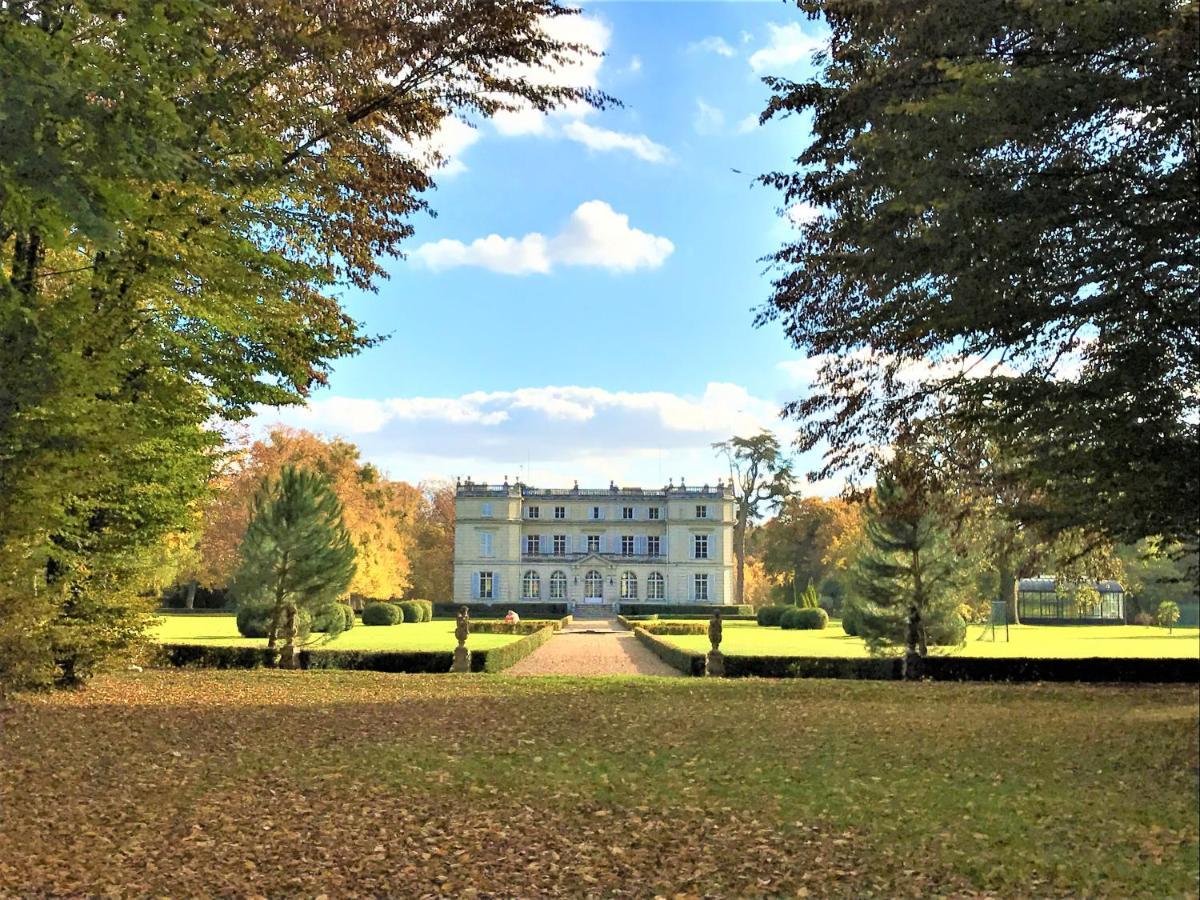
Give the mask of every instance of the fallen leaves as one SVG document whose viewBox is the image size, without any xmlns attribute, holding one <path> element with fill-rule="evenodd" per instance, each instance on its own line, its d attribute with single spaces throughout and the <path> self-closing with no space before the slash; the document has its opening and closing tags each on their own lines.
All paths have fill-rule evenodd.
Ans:
<svg viewBox="0 0 1200 900">
<path fill-rule="evenodd" d="M 368 673 L 205 672 L 152 672 L 101 679 L 85 692 L 24 697 L 3 723 L 0 748 L 0 894 L 538 896 L 893 896 L 1021 894 L 1184 895 L 1194 891 L 1196 689 L 850 684 L 391 676 Z M 1177 765 L 1110 769 L 1146 746 L 1160 747 Z"/>
</svg>

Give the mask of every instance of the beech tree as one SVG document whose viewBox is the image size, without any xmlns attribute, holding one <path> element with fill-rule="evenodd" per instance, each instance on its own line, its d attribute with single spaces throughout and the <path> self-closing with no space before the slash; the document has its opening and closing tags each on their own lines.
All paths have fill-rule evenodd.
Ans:
<svg viewBox="0 0 1200 900">
<path fill-rule="evenodd" d="M 164 5 L 122 0 L 0 0 L 0 498 L 0 684 L 78 681 L 105 657 L 128 647 L 141 631 L 139 589 L 147 583 L 145 558 L 165 535 L 191 529 L 220 454 L 214 422 L 244 419 L 256 405 L 298 403 L 326 379 L 331 363 L 372 343 L 335 299 L 339 287 L 371 288 L 413 229 L 413 215 L 425 209 L 438 154 L 422 151 L 448 117 L 484 118 L 504 109 L 549 110 L 570 102 L 604 106 L 610 97 L 545 77 L 546 67 L 564 66 L 593 50 L 552 37 L 553 20 L 576 13 L 553 0 L 419 0 L 382 4 L 359 0 L 178 0 Z"/>
<path fill-rule="evenodd" d="M 278 637 L 283 635 L 284 645 L 280 660 L 284 668 L 296 667 L 297 618 L 302 612 L 314 617 L 328 610 L 348 588 L 355 570 L 355 548 L 342 517 L 342 508 L 326 479 L 314 471 L 287 465 L 275 479 L 264 479 L 254 499 L 251 518 L 239 550 L 239 564 L 232 586 L 238 608 L 264 608 L 269 615 L 268 647 L 274 649 Z M 331 632 L 341 631 L 343 619 L 339 616 L 332 616 Z"/>
<path fill-rule="evenodd" d="M 711 445 L 727 458 L 736 507 L 736 518 L 733 533 L 735 561 L 735 603 L 745 603 L 745 567 L 747 530 L 764 508 L 777 508 L 790 493 L 793 482 L 790 459 L 782 452 L 775 434 L 765 430 L 751 437 L 736 437 Z"/>
<path fill-rule="evenodd" d="M 1015 474 L 1040 495 L 1040 515 L 1055 528 L 1082 526 L 1130 543 L 1150 534 L 1196 546 L 1197 506 L 1179 499 L 1200 497 L 1196 383 L 1200 383 L 1200 232 L 1196 139 L 1197 58 L 1200 6 L 1173 0 L 1048 0 L 1031 4 L 996 0 L 800 0 L 801 10 L 828 23 L 832 36 L 818 76 L 804 83 L 768 77 L 773 96 L 762 118 L 811 113 L 813 141 L 796 156 L 796 168 L 763 177 L 782 191 L 785 206 L 804 210 L 798 236 L 775 253 L 774 292 L 757 321 L 778 321 L 794 344 L 822 363 L 813 393 L 787 407 L 802 423 L 801 448 L 828 447 L 822 470 L 869 471 L 906 422 L 929 413 L 932 398 L 953 398 L 945 411 L 1024 451 Z"/>
</svg>

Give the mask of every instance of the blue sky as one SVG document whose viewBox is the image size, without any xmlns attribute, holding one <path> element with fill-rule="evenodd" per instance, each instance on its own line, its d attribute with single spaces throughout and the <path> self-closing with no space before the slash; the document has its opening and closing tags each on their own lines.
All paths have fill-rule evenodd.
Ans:
<svg viewBox="0 0 1200 900">
<path fill-rule="evenodd" d="M 790 226 L 775 191 L 753 184 L 755 175 L 788 165 L 807 139 L 804 121 L 756 123 L 769 95 L 760 78 L 768 73 L 800 78 L 811 72 L 810 56 L 823 40 L 823 27 L 783 3 L 588 3 L 581 19 L 559 27 L 605 52 L 604 59 L 539 77 L 597 86 L 624 101 L 620 110 L 512 114 L 474 129 L 450 122 L 435 143 L 446 158 L 431 198 L 437 217 L 420 216 L 404 260 L 390 260 L 378 294 L 346 295 L 347 308 L 372 332 L 391 335 L 384 343 L 337 365 L 329 384 L 303 409 L 264 412 L 259 422 L 278 421 L 352 439 L 393 477 L 413 480 L 471 475 L 478 481 L 517 475 L 540 484 L 659 484 L 669 477 L 712 481 L 723 471 L 709 444 L 763 425 L 791 434 L 775 417 L 781 402 L 803 391 L 811 366 L 798 358 L 777 327 L 753 328 L 752 312 L 770 293 L 761 258 L 787 238 Z"/>
</svg>

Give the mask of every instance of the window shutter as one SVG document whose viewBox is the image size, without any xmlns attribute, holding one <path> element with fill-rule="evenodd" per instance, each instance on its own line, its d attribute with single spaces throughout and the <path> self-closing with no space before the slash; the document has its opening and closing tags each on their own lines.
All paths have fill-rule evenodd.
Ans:
<svg viewBox="0 0 1200 900">
<path fill-rule="evenodd" d="M 695 580 L 694 575 L 688 575 L 688 596 L 689 602 L 695 602 Z"/>
<path fill-rule="evenodd" d="M 472 572 L 472 598 L 477 600 L 480 596 L 480 572 Z"/>
<path fill-rule="evenodd" d="M 635 553 L 644 556 L 647 552 L 647 540 L 646 536 L 637 536 L 635 539 Z"/>
<path fill-rule="evenodd" d="M 502 579 L 499 573 L 493 572 L 493 601 L 499 601 L 502 596 Z"/>
<path fill-rule="evenodd" d="M 538 554 L 546 553 L 546 548 L 543 544 L 543 535 L 536 535 L 536 549 Z"/>
</svg>

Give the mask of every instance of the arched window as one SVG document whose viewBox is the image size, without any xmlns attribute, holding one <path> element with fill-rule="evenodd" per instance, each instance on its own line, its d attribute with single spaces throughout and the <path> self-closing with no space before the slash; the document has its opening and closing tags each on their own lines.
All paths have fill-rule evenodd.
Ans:
<svg viewBox="0 0 1200 900">
<path fill-rule="evenodd" d="M 624 600 L 636 600 L 638 595 L 637 575 L 631 571 L 627 571 L 622 574 L 620 581 L 620 597 Z"/>
<path fill-rule="evenodd" d="M 550 600 L 561 600 L 566 598 L 567 586 L 567 578 L 564 572 L 560 571 L 554 571 L 550 577 Z"/>
<path fill-rule="evenodd" d="M 540 577 L 538 573 L 532 570 L 525 573 L 522 580 L 522 596 L 526 599 L 536 599 L 540 598 Z"/>
<path fill-rule="evenodd" d="M 665 596 L 664 585 L 664 579 L 661 573 L 655 572 L 648 575 L 647 586 L 647 600 L 663 600 Z"/>
<path fill-rule="evenodd" d="M 585 586 L 584 599 L 603 599 L 603 577 L 598 571 L 592 570 L 586 573 L 585 578 Z"/>
</svg>

